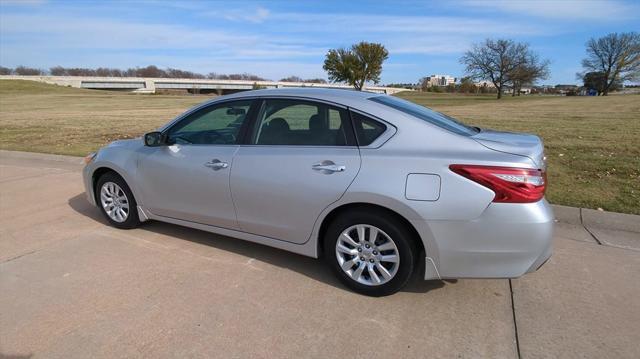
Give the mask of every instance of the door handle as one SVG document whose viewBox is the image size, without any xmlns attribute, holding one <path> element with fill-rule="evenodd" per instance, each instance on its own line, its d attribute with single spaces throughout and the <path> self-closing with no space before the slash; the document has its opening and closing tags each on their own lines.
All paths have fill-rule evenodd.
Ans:
<svg viewBox="0 0 640 359">
<path fill-rule="evenodd" d="M 211 161 L 204 164 L 204 166 L 212 169 L 217 171 L 218 170 L 223 169 L 228 167 L 228 163 L 227 162 L 223 162 L 217 159 L 215 159 Z"/>
<path fill-rule="evenodd" d="M 344 172 L 347 168 L 343 165 L 337 165 L 334 163 L 330 161 L 323 161 L 323 162 L 312 165 L 312 169 L 318 171 L 322 171 L 326 173 L 340 172 Z"/>
</svg>

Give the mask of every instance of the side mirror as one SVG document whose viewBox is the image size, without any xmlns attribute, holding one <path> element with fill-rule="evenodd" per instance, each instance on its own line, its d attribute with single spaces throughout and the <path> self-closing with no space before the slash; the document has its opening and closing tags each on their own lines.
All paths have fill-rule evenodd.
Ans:
<svg viewBox="0 0 640 359">
<path fill-rule="evenodd" d="M 165 136 L 160 132 L 155 131 L 155 132 L 146 133 L 144 136 L 144 142 L 145 146 L 151 147 L 155 147 L 162 146 L 166 145 L 166 136 Z"/>
</svg>

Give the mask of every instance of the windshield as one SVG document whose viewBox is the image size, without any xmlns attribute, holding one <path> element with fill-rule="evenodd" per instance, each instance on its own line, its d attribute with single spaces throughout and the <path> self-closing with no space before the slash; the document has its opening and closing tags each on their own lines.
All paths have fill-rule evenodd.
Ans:
<svg viewBox="0 0 640 359">
<path fill-rule="evenodd" d="M 477 134 L 479 131 L 475 128 L 464 124 L 444 114 L 434 111 L 430 109 L 405 100 L 390 96 L 376 96 L 368 99 L 370 100 L 390 107 L 420 119 L 455 133 L 466 136 L 471 136 Z"/>
</svg>

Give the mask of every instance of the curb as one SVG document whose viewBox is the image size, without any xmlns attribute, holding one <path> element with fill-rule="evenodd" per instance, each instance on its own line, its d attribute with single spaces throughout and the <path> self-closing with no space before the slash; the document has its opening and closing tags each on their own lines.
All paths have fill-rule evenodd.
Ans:
<svg viewBox="0 0 640 359">
<path fill-rule="evenodd" d="M 587 227 L 592 227 L 640 233 L 640 215 L 636 215 L 595 210 L 591 209 L 572 207 L 560 205 L 552 205 L 556 220 L 563 223 L 567 223 Z"/>
<path fill-rule="evenodd" d="M 25 159 L 46 160 L 50 161 L 63 162 L 77 164 L 83 164 L 83 157 L 72 156 L 41 153 L 28 152 L 16 151 L 0 150 L 0 157 L 8 158 Z"/>
<path fill-rule="evenodd" d="M 588 227 L 592 227 L 631 232 L 640 233 L 640 215 L 636 215 L 573 207 L 552 204 L 555 217 L 558 222 L 566 223 Z M 16 151 L 0 150 L 0 157 L 8 158 L 45 160 L 69 163 L 83 165 L 83 157 L 38 153 Z"/>
</svg>

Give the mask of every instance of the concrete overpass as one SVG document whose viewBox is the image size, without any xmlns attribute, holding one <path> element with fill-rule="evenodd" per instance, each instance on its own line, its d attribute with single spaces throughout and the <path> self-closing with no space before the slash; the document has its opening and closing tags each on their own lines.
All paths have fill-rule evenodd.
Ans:
<svg viewBox="0 0 640 359">
<path fill-rule="evenodd" d="M 0 79 L 25 80 L 35 81 L 64 86 L 79 88 L 107 90 L 128 91 L 136 93 L 154 93 L 158 90 L 186 90 L 190 92 L 216 92 L 220 94 L 254 89 L 254 87 L 267 88 L 302 87 L 337 88 L 351 89 L 351 86 L 336 84 L 303 83 L 291 82 L 232 80 L 198 79 L 160 78 L 118 77 L 96 77 L 74 76 L 33 76 L 1 75 Z M 374 86 L 366 86 L 364 90 L 373 92 L 391 94 L 407 90 L 397 88 Z"/>
</svg>

